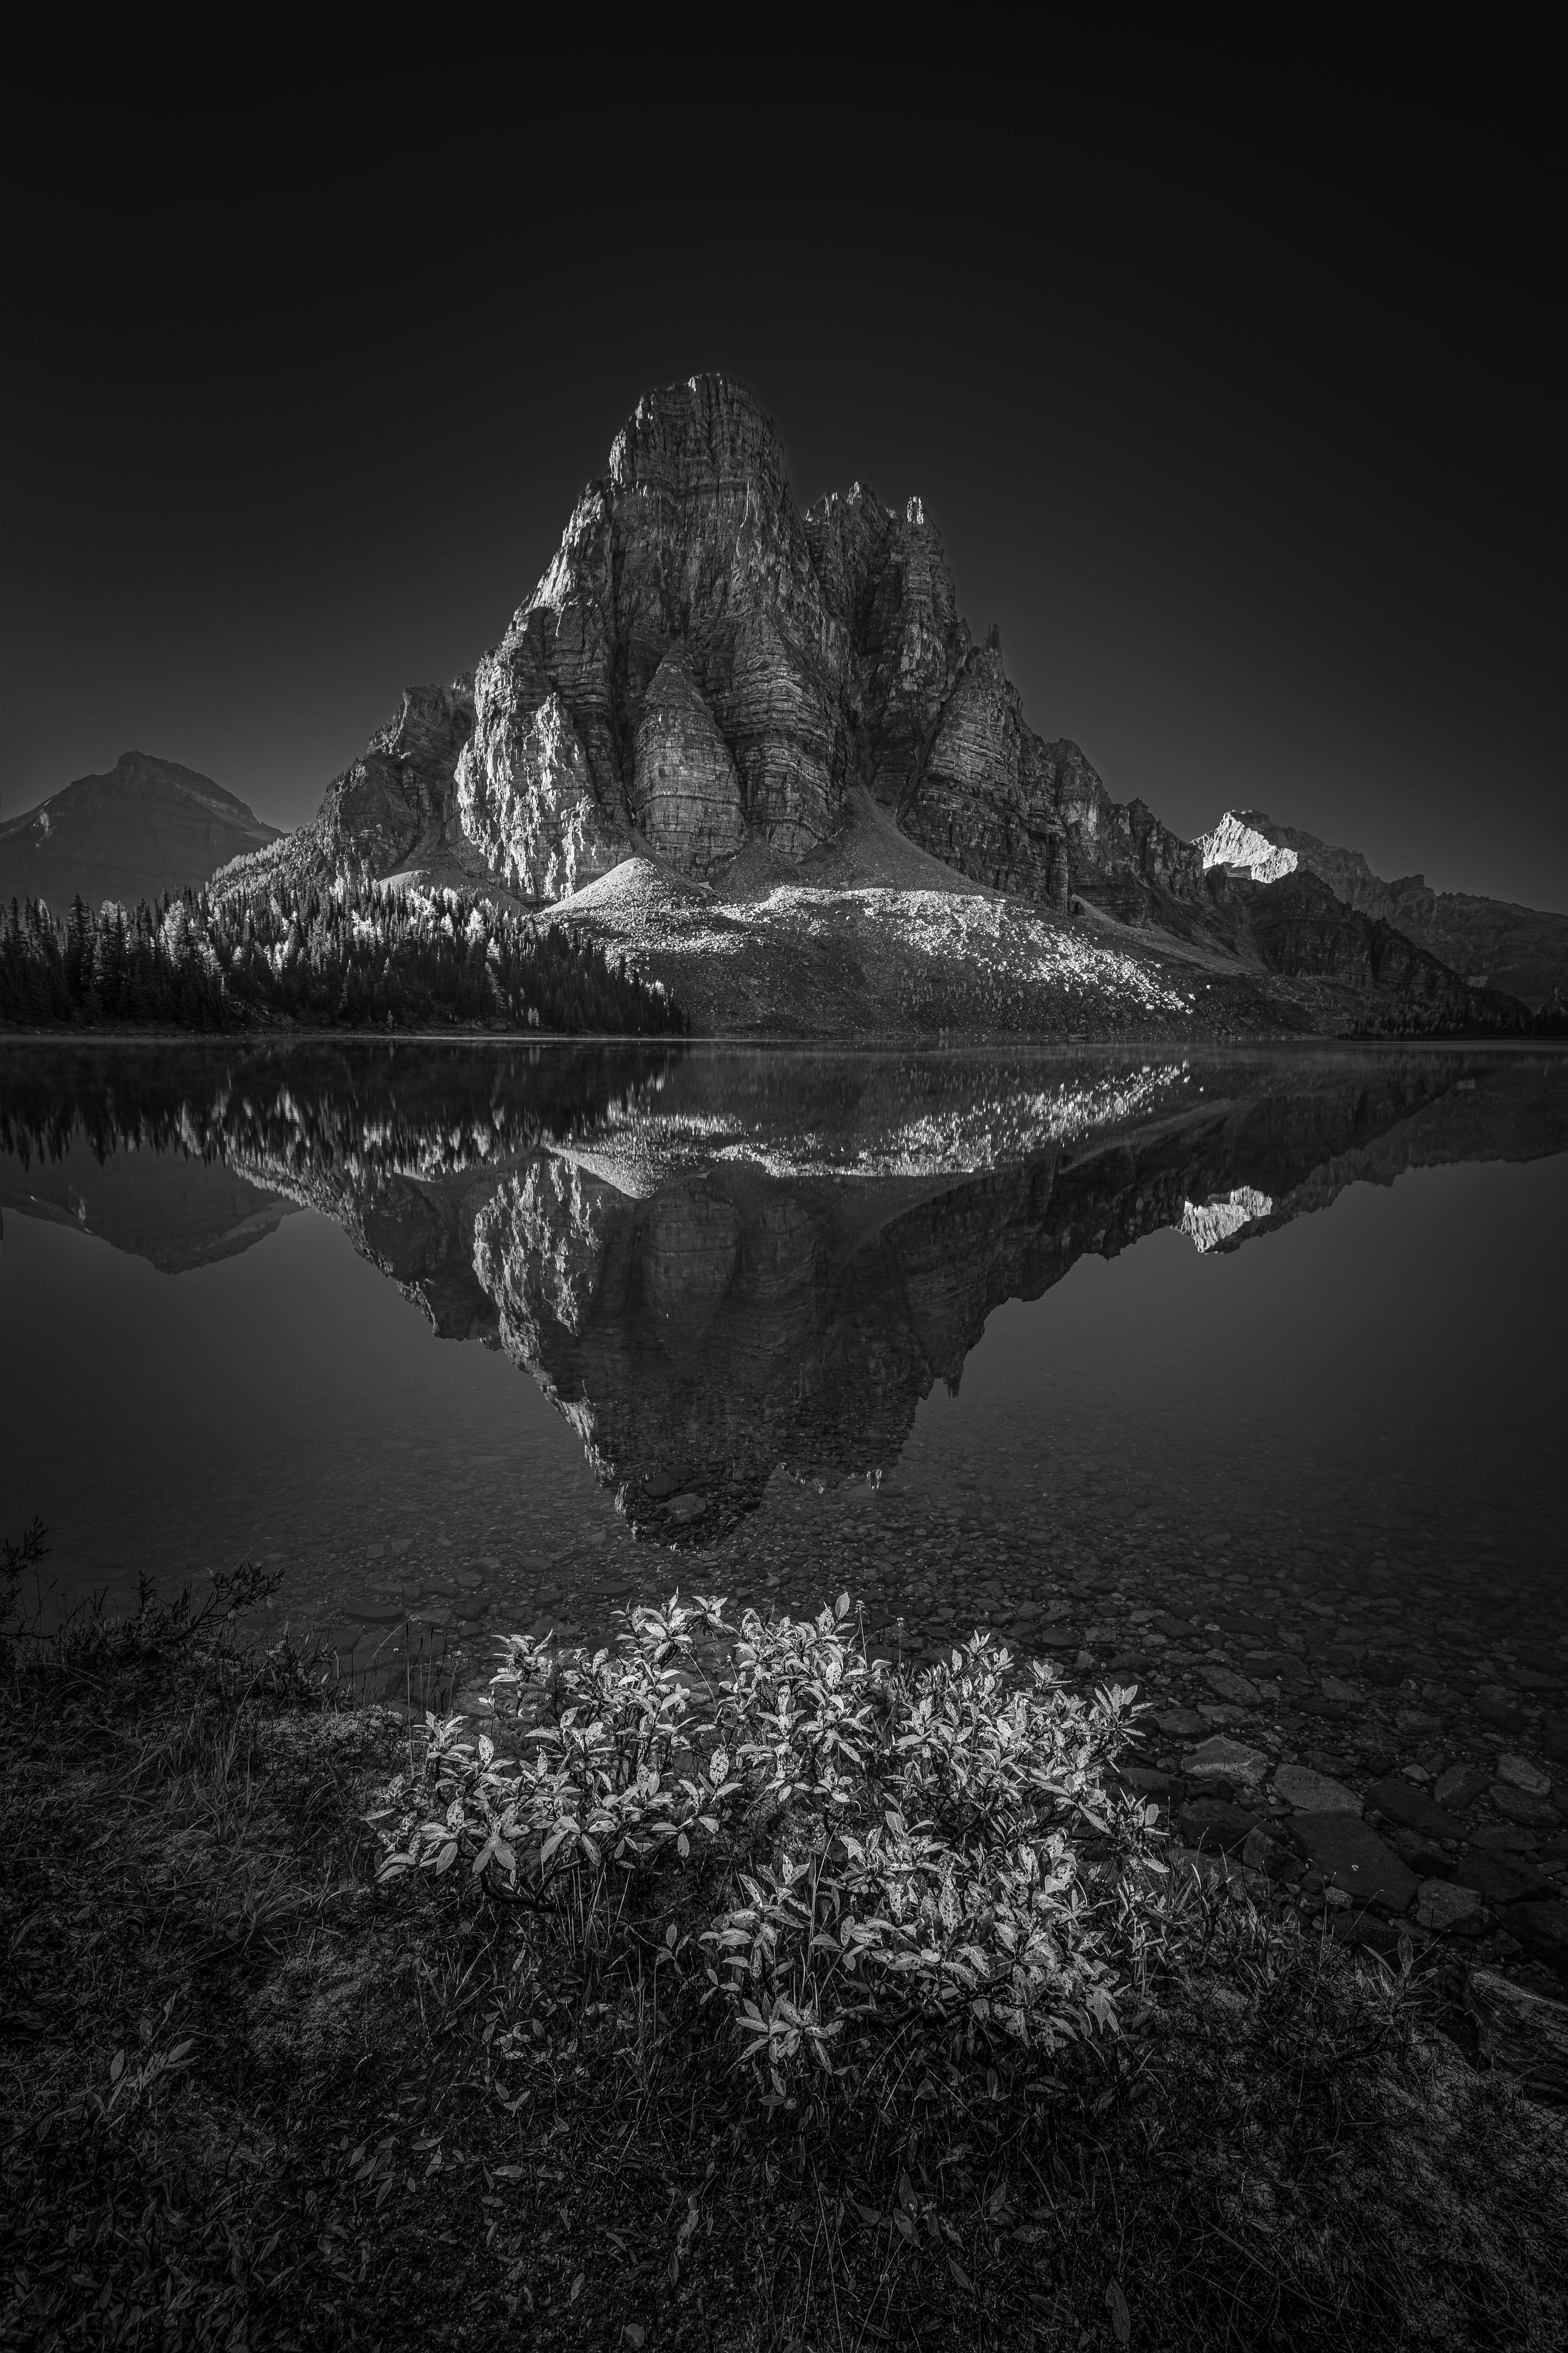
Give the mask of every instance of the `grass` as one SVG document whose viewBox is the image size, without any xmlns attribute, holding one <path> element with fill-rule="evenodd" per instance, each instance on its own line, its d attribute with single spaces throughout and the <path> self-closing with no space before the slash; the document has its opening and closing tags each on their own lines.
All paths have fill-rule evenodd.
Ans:
<svg viewBox="0 0 1568 2353">
<path fill-rule="evenodd" d="M 286 1651 L 262 1657 L 226 1638 L 223 1615 L 150 1609 L 125 1627 L 89 1621 L 54 1643 L 13 1642 L 5 1662 L 0 1783 L 0 1936 L 7 1988 L 0 2043 L 0 2343 L 34 2346 L 710 2348 L 720 2353 L 872 2348 L 1549 2347 L 1568 2338 L 1568 2156 L 1563 2118 L 1473 2067 L 1445 2030 L 1443 1985 L 1219 1901 L 1124 2032 L 1017 2069 L 945 2076 L 918 2036 L 857 2101 L 828 2083 L 793 2107 L 765 2106 L 683 1969 L 590 1932 L 541 1939 L 511 1906 L 421 1872 L 378 1883 L 381 1847 L 363 1817 L 410 1757 L 407 1727 L 390 1710 L 346 1710 Z"/>
</svg>

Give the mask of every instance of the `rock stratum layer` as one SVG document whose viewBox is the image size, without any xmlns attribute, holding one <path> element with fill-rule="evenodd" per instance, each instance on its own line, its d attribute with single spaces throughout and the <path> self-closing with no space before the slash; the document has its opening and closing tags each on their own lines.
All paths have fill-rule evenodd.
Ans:
<svg viewBox="0 0 1568 2353">
<path fill-rule="evenodd" d="M 569 907 L 636 859 L 690 898 L 746 911 L 765 903 L 790 879 L 837 897 L 885 886 L 910 897 L 908 860 L 930 861 L 915 889 L 1001 895 L 1036 910 L 1043 925 L 1090 924 L 1089 964 L 1110 949 L 1095 926 L 1136 933 L 1154 957 L 1218 957 L 1220 978 L 1247 981 L 1230 1016 L 1255 1023 L 1258 977 L 1282 974 L 1342 993 L 1282 1008 L 1287 1027 L 1348 1026 L 1343 998 L 1372 999 L 1418 1027 L 1507 1026 L 1518 1015 L 1473 990 L 1429 950 L 1394 950 L 1364 913 L 1289 870 L 1266 886 L 1173 834 L 1142 801 L 1117 804 L 1079 746 L 1036 733 L 1007 676 L 995 628 L 978 641 L 961 615 L 939 536 L 917 496 L 895 511 L 861 486 L 797 509 L 774 428 L 744 387 L 715 375 L 647 394 L 613 444 L 605 475 L 584 490 L 544 577 L 468 680 L 407 692 L 399 714 L 331 787 L 313 825 L 216 878 L 220 889 L 262 889 L 276 873 L 326 881 L 342 871 L 505 892 L 542 910 Z M 900 997 L 856 987 L 855 922 L 846 919 L 832 986 L 821 996 L 771 984 L 762 1018 L 740 962 L 726 965 L 740 986 L 707 987 L 700 1018 L 720 1029 L 902 1028 L 908 995 L 949 1004 L 947 983 L 927 987 L 920 955 Z M 595 917 L 615 945 L 680 958 L 679 923 L 637 940 L 603 900 Z M 1113 1012 L 1122 984 L 1108 965 L 1098 996 Z M 815 937 L 810 914 L 791 907 L 797 944 Z M 1164 979 L 1173 1006 L 1186 1000 L 1190 973 Z M 1000 1025 L 1026 1026 L 1018 998 Z M 917 931 L 930 910 L 903 907 Z M 741 912 L 742 931 L 771 928 Z"/>
<path fill-rule="evenodd" d="M 0 899 L 39 897 L 62 914 L 78 894 L 95 910 L 106 900 L 130 903 L 204 884 L 216 868 L 279 839 L 279 829 L 258 819 L 249 807 L 203 774 L 140 752 L 125 752 L 109 773 L 79 778 L 29 810 L 0 824 Z"/>
</svg>

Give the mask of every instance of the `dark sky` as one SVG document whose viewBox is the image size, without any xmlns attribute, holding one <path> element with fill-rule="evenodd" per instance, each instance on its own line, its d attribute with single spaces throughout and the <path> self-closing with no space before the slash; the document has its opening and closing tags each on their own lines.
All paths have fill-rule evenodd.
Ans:
<svg viewBox="0 0 1568 2353">
<path fill-rule="evenodd" d="M 607 114 L 555 89 L 551 145 L 470 58 L 447 116 L 406 61 L 401 106 L 283 114 L 259 132 L 226 115 L 104 117 L 19 200 L 10 313 L 0 808 L 8 814 L 134 746 L 203 768 L 279 824 L 300 822 L 409 683 L 469 669 L 542 572 L 574 501 L 642 388 L 711 366 L 748 380 L 779 425 L 801 501 L 859 478 L 892 501 L 918 490 L 942 533 L 972 626 L 995 621 L 1034 725 L 1079 741 L 1119 799 L 1140 795 L 1184 835 L 1247 804 L 1366 851 L 1375 868 L 1568 910 L 1562 747 L 1563 487 L 1554 186 L 1523 60 L 1510 101 L 1481 99 L 1460 56 L 1436 95 L 1388 82 L 1354 100 L 1271 81 L 1192 103 L 1024 91 L 998 56 L 989 82 L 929 91 L 918 114 L 848 79 L 717 119 Z"/>
</svg>

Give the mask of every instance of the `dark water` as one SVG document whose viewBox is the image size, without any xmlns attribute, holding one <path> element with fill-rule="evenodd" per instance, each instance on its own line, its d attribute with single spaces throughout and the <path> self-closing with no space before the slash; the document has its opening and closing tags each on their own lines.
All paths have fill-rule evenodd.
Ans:
<svg viewBox="0 0 1568 2353">
<path fill-rule="evenodd" d="M 1564 1310 L 1568 1305 L 1568 1060 L 1539 1052 L 1447 1050 L 886 1056 L 376 1044 L 71 1048 L 0 1048 L 0 1531 L 43 1516 L 61 1592 L 173 1583 L 247 1554 L 284 1571 L 278 1610 L 395 1662 L 410 1617 L 482 1664 L 488 1631 L 529 1623 L 598 1629 L 618 1601 L 681 1585 L 804 1605 L 849 1585 L 910 1648 L 977 1617 L 1022 1633 L 1072 1617 L 1072 1642 L 1115 1646 L 1089 1619 L 1192 1593 L 1346 1616 L 1378 1600 L 1503 1675 L 1568 1676 Z"/>
</svg>

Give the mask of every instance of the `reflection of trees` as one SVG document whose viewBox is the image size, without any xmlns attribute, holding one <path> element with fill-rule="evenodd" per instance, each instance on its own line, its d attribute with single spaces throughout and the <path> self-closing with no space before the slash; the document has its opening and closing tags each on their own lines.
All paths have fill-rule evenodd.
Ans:
<svg viewBox="0 0 1568 2353">
<path fill-rule="evenodd" d="M 298 1176 L 343 1167 L 433 1172 L 472 1166 L 597 1125 L 668 1066 L 668 1050 L 542 1048 L 497 1044 L 449 1047 L 408 1042 L 346 1045 L 282 1042 L 276 1044 L 19 1048 L 5 1055 L 0 1070 L 0 1147 L 22 1161 L 57 1159 L 80 1139 L 102 1160 L 123 1145 L 208 1158 L 271 1160 Z"/>
</svg>

